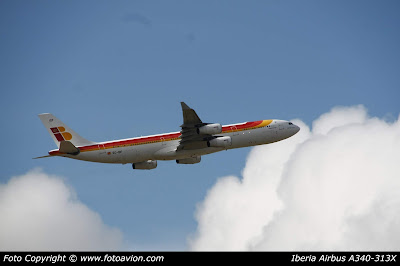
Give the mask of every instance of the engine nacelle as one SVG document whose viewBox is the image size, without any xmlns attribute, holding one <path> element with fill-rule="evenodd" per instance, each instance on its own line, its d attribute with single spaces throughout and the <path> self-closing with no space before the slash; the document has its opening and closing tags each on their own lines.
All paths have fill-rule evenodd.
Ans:
<svg viewBox="0 0 400 266">
<path fill-rule="evenodd" d="M 135 169 L 144 169 L 148 170 L 153 169 L 157 167 L 157 161 L 153 160 L 148 160 L 148 161 L 136 163 L 132 163 L 132 168 Z"/>
<path fill-rule="evenodd" d="M 232 145 L 232 141 L 231 137 L 227 136 L 223 136 L 225 137 L 219 137 L 211 140 L 207 142 L 207 146 L 210 147 L 219 147 L 226 148 Z"/>
<path fill-rule="evenodd" d="M 209 134 L 207 135 L 220 134 L 222 132 L 222 128 L 221 124 L 215 123 L 217 124 L 210 124 L 197 128 L 197 133 L 200 134 Z"/>
<path fill-rule="evenodd" d="M 193 157 L 181 159 L 176 160 L 176 163 L 181 164 L 195 164 L 200 162 L 201 160 L 201 156 L 195 156 L 197 157 Z"/>
</svg>

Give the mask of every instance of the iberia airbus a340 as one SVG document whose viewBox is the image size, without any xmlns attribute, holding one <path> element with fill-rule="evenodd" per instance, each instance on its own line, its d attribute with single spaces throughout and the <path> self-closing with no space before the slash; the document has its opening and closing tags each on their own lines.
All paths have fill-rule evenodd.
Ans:
<svg viewBox="0 0 400 266">
<path fill-rule="evenodd" d="M 227 125 L 223 125 L 216 123 L 204 123 L 192 108 L 181 102 L 183 114 L 183 122 L 180 132 L 176 132 L 142 137 L 101 142 L 95 142 L 84 139 L 61 121 L 51 114 L 47 113 L 38 115 L 42 122 L 59 148 L 48 152 L 50 154 L 39 158 L 58 156 L 87 161 L 105 163 L 114 163 L 121 164 L 132 163 L 133 169 L 153 169 L 157 167 L 157 160 L 175 160 L 179 164 L 193 164 L 201 162 L 201 156 L 225 150 L 272 143 L 289 138 L 298 132 L 300 128 L 289 121 L 277 120 L 264 120 Z"/>
</svg>

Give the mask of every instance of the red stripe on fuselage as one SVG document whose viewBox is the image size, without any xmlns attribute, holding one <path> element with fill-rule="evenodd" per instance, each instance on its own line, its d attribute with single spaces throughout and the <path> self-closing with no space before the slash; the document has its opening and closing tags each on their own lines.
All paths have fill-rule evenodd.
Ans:
<svg viewBox="0 0 400 266">
<path fill-rule="evenodd" d="M 243 123 L 245 124 L 231 125 L 223 126 L 222 131 L 222 133 L 229 132 L 233 130 L 238 130 L 238 131 L 250 128 L 255 127 L 259 125 L 264 121 L 262 120 L 258 121 L 250 122 Z"/>
</svg>

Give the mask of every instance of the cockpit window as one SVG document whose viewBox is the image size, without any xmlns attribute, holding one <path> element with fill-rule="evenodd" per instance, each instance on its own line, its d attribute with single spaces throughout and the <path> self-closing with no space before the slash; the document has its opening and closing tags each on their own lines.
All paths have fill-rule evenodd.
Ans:
<svg viewBox="0 0 400 266">
<path fill-rule="evenodd" d="M 293 125 L 293 123 L 291 122 L 289 122 L 289 125 Z"/>
</svg>

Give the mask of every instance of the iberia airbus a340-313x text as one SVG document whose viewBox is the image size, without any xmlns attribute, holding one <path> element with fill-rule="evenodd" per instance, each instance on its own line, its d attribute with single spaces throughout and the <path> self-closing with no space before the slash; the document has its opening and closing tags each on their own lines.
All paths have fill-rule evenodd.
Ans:
<svg viewBox="0 0 400 266">
<path fill-rule="evenodd" d="M 291 137 L 301 129 L 290 121 L 276 120 L 264 120 L 227 125 L 223 125 L 216 123 L 203 123 L 196 112 L 182 101 L 183 123 L 180 132 L 154 135 L 142 137 L 101 142 L 95 142 L 84 139 L 70 128 L 50 113 L 39 114 L 39 117 L 59 148 L 48 152 L 50 154 L 39 158 L 58 156 L 87 161 L 103 163 L 132 164 L 133 169 L 153 169 L 157 167 L 157 160 L 175 160 L 179 164 L 193 164 L 201 162 L 201 156 L 225 150 L 272 143 Z"/>
</svg>

